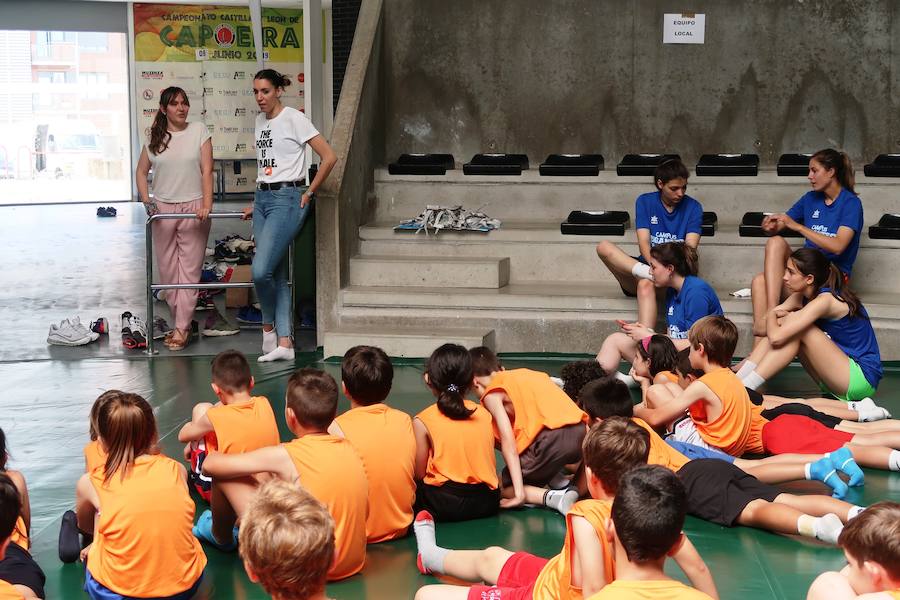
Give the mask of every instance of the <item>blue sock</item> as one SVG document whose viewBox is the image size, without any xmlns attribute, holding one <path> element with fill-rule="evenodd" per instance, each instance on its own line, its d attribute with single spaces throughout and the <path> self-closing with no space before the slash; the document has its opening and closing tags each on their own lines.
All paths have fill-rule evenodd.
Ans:
<svg viewBox="0 0 900 600">
<path fill-rule="evenodd" d="M 232 530 L 232 539 L 229 543 L 221 544 L 214 536 L 212 530 L 212 515 L 211 510 L 207 509 L 199 517 L 197 522 L 192 529 L 192 532 L 196 538 L 213 546 L 223 552 L 233 552 L 237 546 L 237 527 Z"/>
<path fill-rule="evenodd" d="M 836 469 L 843 472 L 849 476 L 849 487 L 855 487 L 864 485 L 864 474 L 862 470 L 855 461 L 850 451 L 846 446 L 825 455 L 831 459 L 832 466 Z"/>
<path fill-rule="evenodd" d="M 827 456 L 812 463 L 808 463 L 805 467 L 806 478 L 810 480 L 817 480 L 823 482 L 833 490 L 832 496 L 836 498 L 841 499 L 845 497 L 849 489 L 847 485 L 840 477 L 836 469 L 832 464 L 830 459 Z"/>
</svg>

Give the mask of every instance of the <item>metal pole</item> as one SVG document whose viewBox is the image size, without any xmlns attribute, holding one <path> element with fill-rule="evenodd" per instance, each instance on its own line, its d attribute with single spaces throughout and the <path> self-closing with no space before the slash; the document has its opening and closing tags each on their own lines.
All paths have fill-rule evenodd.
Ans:
<svg viewBox="0 0 900 600">
<path fill-rule="evenodd" d="M 153 316 L 154 302 L 152 285 L 153 275 L 152 223 L 155 217 L 148 217 L 146 224 L 145 238 L 146 242 L 146 266 L 147 288 L 147 345 L 146 354 L 152 357 L 155 353 L 153 346 Z"/>
</svg>

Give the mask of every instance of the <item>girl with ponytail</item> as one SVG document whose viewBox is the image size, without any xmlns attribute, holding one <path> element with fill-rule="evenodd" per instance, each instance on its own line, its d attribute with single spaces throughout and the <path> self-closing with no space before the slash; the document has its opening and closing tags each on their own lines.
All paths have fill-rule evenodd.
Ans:
<svg viewBox="0 0 900 600">
<path fill-rule="evenodd" d="M 863 207 L 854 189 L 855 182 L 853 167 L 847 154 L 828 148 L 817 152 L 810 158 L 808 178 L 812 189 L 799 199 L 787 212 L 770 215 L 763 220 L 762 227 L 772 237 L 766 242 L 764 271 L 754 277 L 751 288 L 754 317 L 753 330 L 756 337 L 764 337 L 767 310 L 781 302 L 790 292 L 783 287 L 782 276 L 792 248 L 779 233 L 786 229 L 797 232 L 805 238 L 804 247 L 821 250 L 827 259 L 837 266 L 845 280 L 849 280 L 858 252 L 863 223 Z"/>
<path fill-rule="evenodd" d="M 651 256 L 650 264 L 654 285 L 658 288 L 667 289 L 666 302 L 667 335 L 678 351 L 688 346 L 687 334 L 694 322 L 708 315 L 724 315 L 717 295 L 710 285 L 697 276 L 698 263 L 696 249 L 681 242 L 670 242 L 653 247 L 650 252 Z M 637 322 L 631 323 L 619 321 L 621 331 L 612 334 L 605 339 L 597 356 L 598 361 L 603 369 L 631 385 L 635 384 L 633 378 L 617 372 L 621 360 L 633 362 L 638 353 L 638 344 L 645 338 L 654 334 L 653 330 Z"/>
<path fill-rule="evenodd" d="M 137 394 L 122 393 L 104 403 L 97 413 L 97 435 L 106 457 L 105 463 L 82 476 L 76 487 L 76 505 L 80 516 L 90 507 L 95 512 L 94 541 L 82 551 L 82 558 L 86 558 L 85 590 L 92 599 L 119 597 L 147 597 L 184 600 L 194 597 L 199 587 L 207 559 L 192 531 L 195 506 L 188 492 L 186 471 L 183 465 L 158 453 L 156 446 L 158 437 L 152 407 Z"/>
<path fill-rule="evenodd" d="M 498 512 L 500 501 L 491 414 L 479 404 L 464 398 L 472 387 L 474 378 L 473 364 L 468 350 L 456 344 L 444 344 L 433 352 L 425 364 L 424 382 L 435 397 L 437 402 L 416 415 L 413 424 L 417 445 L 415 468 L 417 487 L 414 511 L 426 510 L 438 521 L 458 521 L 491 516 Z"/>
<path fill-rule="evenodd" d="M 203 122 L 187 122 L 190 105 L 186 92 L 182 88 L 172 86 L 161 91 L 159 107 L 141 153 L 136 172 L 136 185 L 149 217 L 159 213 L 180 213 L 197 218 L 155 220 L 152 224 L 153 243 L 162 284 L 194 284 L 199 282 L 210 229 L 209 215 L 213 205 L 213 154 L 210 134 Z M 172 351 L 180 351 L 191 341 L 193 317 L 199 289 L 169 289 L 165 295 L 176 327 L 165 338 L 165 346 Z M 153 167 L 152 198 L 150 194 L 149 173 Z"/>
<path fill-rule="evenodd" d="M 860 401 L 872 396 L 883 374 L 878 343 L 867 313 L 857 296 L 848 287 L 843 272 L 820 251 L 812 248 L 803 248 L 794 252 L 788 259 L 782 282 L 790 294 L 784 302 L 770 309 L 766 316 L 767 337 L 755 348 L 738 373 L 747 387 L 754 389 L 790 363 L 794 357 L 799 357 L 808 372 L 822 388 L 844 401 Z"/>
</svg>

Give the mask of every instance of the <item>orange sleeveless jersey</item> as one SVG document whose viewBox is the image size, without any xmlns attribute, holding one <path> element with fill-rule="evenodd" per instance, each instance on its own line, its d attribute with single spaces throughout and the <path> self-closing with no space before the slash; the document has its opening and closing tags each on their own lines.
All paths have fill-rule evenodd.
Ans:
<svg viewBox="0 0 900 600">
<path fill-rule="evenodd" d="M 84 454 L 86 466 L 86 473 L 90 473 L 98 467 L 103 467 L 106 461 L 107 455 L 102 449 L 98 440 L 94 440 L 85 445 L 83 452 Z"/>
<path fill-rule="evenodd" d="M 512 426 L 516 441 L 517 451 L 520 455 L 543 429 L 557 429 L 567 425 L 588 421 L 587 415 L 556 385 L 552 382 L 546 373 L 525 369 L 515 369 L 496 373 L 491 380 L 483 397 L 493 392 L 504 391 L 514 407 L 515 415 Z M 495 438 L 499 441 L 499 433 L 495 425 L 494 432 Z"/>
<path fill-rule="evenodd" d="M 0 600 L 24 600 L 24 596 L 15 589 L 12 584 L 2 580 L 0 580 Z"/>
<path fill-rule="evenodd" d="M 632 420 L 641 427 L 648 431 L 650 438 L 650 449 L 647 464 L 663 466 L 674 472 L 678 472 L 690 459 L 685 456 L 673 448 L 668 444 L 645 422 L 641 418 L 633 417 Z"/>
<path fill-rule="evenodd" d="M 431 405 L 416 416 L 427 429 L 432 445 L 426 467 L 426 474 L 422 481 L 428 485 L 439 486 L 449 481 L 464 484 L 478 484 L 483 483 L 496 490 L 498 484 L 494 439 L 491 414 L 483 407 L 473 402 L 464 400 L 466 408 L 474 411 L 467 420 L 454 420 L 442 414 L 436 404 Z"/>
<path fill-rule="evenodd" d="M 372 405 L 356 407 L 337 417 L 336 422 L 362 458 L 368 480 L 368 517 L 366 523 L 367 539 L 370 544 L 393 539 L 403 536 L 412 522 L 413 514 L 412 506 L 415 498 L 415 461 L 416 443 L 410 416 L 403 412 L 389 407 L 382 403 Z"/>
<path fill-rule="evenodd" d="M 590 600 L 711 600 L 710 596 L 678 581 L 672 580 L 632 580 L 626 581 L 618 580 L 608 584 L 599 592 L 592 596 Z"/>
<path fill-rule="evenodd" d="M 182 468 L 176 461 L 160 455 L 138 457 L 124 482 L 118 472 L 104 484 L 104 468 L 97 468 L 89 474 L 100 501 L 95 537 L 88 554 L 88 567 L 95 580 L 116 593 L 126 596 L 149 597 L 165 597 L 188 590 L 202 574 L 207 561 L 199 542 L 191 532 L 195 507 L 182 474 Z"/>
<path fill-rule="evenodd" d="M 226 405 L 221 404 L 211 407 L 206 414 L 215 431 L 205 436 L 207 452 L 217 450 L 226 454 L 234 454 L 248 452 L 264 447 L 278 445 L 280 441 L 275 417 L 268 399 L 263 396 L 251 397 L 249 402 Z"/>
<path fill-rule="evenodd" d="M 662 371 L 657 375 L 663 375 L 670 383 L 678 384 L 679 378 L 677 374 L 671 371 Z"/>
<path fill-rule="evenodd" d="M 572 524 L 572 517 L 579 516 L 588 520 L 593 527 L 601 544 L 603 552 L 603 565 L 595 565 L 610 578 L 614 578 L 615 568 L 615 559 L 614 550 L 607 540 L 606 529 L 611 513 L 612 501 L 587 499 L 576 503 L 566 516 L 566 536 L 562 552 L 550 560 L 541 571 L 535 583 L 533 594 L 534 600 L 581 600 L 582 596 L 581 589 L 572 585 L 572 563 L 575 559 L 575 545 Z"/>
<path fill-rule="evenodd" d="M 20 514 L 16 521 L 15 526 L 10 538 L 11 542 L 15 543 L 24 549 L 29 551 L 30 543 L 27 533 L 27 529 L 23 518 Z"/>
<path fill-rule="evenodd" d="M 299 483 L 327 507 L 335 522 L 336 561 L 328 573 L 328 579 L 333 581 L 345 578 L 358 573 L 364 567 L 366 550 L 366 527 L 368 484 L 362 460 L 348 440 L 327 434 L 314 434 L 301 437 L 282 445 L 288 453 L 299 475 Z"/>
<path fill-rule="evenodd" d="M 760 454 L 764 452 L 762 441 L 762 427 L 768 421 L 761 416 L 761 409 L 750 402 L 748 392 L 739 378 L 728 368 L 719 368 L 702 376 L 699 380 L 708 386 L 713 393 L 719 398 L 722 404 L 722 411 L 716 421 L 706 422 L 706 408 L 703 402 L 699 401 L 690 406 L 690 414 L 702 438 L 712 446 L 734 456 L 740 456 L 747 452 Z"/>
</svg>

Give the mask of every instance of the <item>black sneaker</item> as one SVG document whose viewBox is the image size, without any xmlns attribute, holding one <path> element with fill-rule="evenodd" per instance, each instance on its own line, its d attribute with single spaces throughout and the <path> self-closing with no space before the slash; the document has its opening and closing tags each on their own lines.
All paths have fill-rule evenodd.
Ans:
<svg viewBox="0 0 900 600">
<path fill-rule="evenodd" d="M 77 524 L 77 518 L 74 511 L 68 510 L 63 515 L 59 532 L 58 545 L 58 553 L 60 560 L 64 563 L 72 563 L 78 560 L 82 548 L 81 541 Z"/>
</svg>

